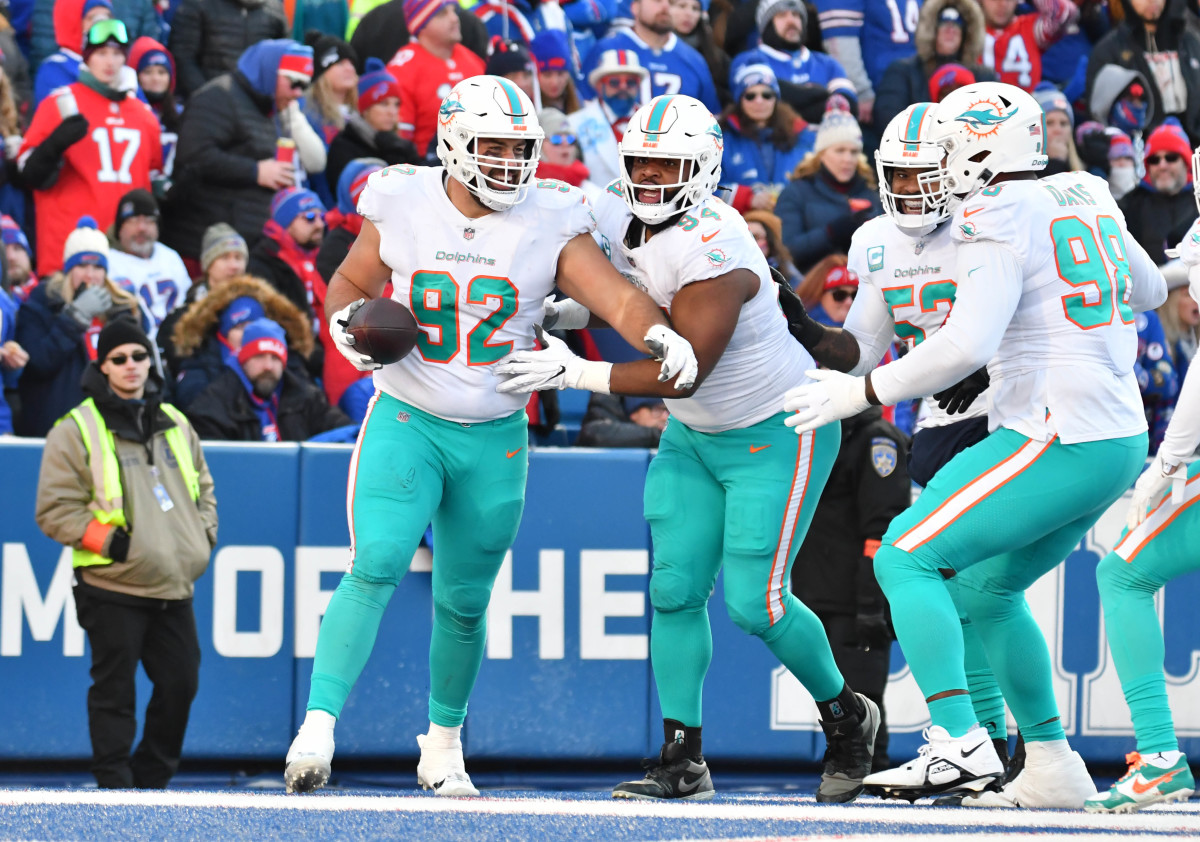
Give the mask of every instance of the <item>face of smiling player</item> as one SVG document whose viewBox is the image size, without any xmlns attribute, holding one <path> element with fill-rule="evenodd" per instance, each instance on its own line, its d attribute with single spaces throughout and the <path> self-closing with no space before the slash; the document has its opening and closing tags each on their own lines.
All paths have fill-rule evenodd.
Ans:
<svg viewBox="0 0 1200 842">
<path fill-rule="evenodd" d="M 902 196 L 914 196 L 912 199 L 897 200 L 897 205 L 900 211 L 905 214 L 920 214 L 929 210 L 925 205 L 925 200 L 922 196 L 922 189 L 918 180 L 921 175 L 932 171 L 934 168 L 918 168 L 894 167 L 891 173 L 891 188 L 893 193 Z M 936 193 L 940 186 L 940 182 L 933 182 L 925 186 L 926 193 Z"/>
<path fill-rule="evenodd" d="M 528 152 L 528 142 L 520 138 L 496 138 L 482 137 L 477 140 L 477 156 L 480 172 L 491 189 L 505 192 L 517 189 L 520 183 L 522 171 L 521 165 L 526 159 Z"/>
</svg>

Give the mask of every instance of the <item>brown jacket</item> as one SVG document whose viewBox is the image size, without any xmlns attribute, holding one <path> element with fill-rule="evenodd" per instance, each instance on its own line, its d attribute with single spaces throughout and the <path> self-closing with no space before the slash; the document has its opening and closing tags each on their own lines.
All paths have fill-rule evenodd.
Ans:
<svg viewBox="0 0 1200 842">
<path fill-rule="evenodd" d="M 164 513 L 156 496 L 141 425 L 132 408 L 108 392 L 106 379 L 93 362 L 83 377 L 84 392 L 93 397 L 115 439 L 130 543 L 127 561 L 79 568 L 76 573 L 87 585 L 128 595 L 161 600 L 178 600 L 193 597 L 193 584 L 206 570 L 217 536 L 217 511 L 213 483 L 196 432 L 188 425 L 186 432 L 195 468 L 199 474 L 199 498 L 194 504 L 166 440 L 165 432 L 176 424 L 159 407 L 156 388 L 149 383 L 144 413 L 153 413 L 149 446 L 162 483 L 174 506 Z M 94 517 L 88 506 L 94 491 L 87 451 L 78 424 L 68 418 L 57 424 L 47 436 L 39 476 L 35 515 L 39 527 L 54 540 L 79 549 Z M 103 538 L 98 554 L 108 556 L 113 538 L 111 529 Z"/>
</svg>

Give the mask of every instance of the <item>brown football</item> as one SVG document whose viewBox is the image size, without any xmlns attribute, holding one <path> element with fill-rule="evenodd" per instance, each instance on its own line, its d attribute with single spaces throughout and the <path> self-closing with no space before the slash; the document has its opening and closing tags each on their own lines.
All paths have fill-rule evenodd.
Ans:
<svg viewBox="0 0 1200 842">
<path fill-rule="evenodd" d="M 347 324 L 347 332 L 354 337 L 355 347 L 379 363 L 385 365 L 393 363 L 405 357 L 415 346 L 421 331 L 411 311 L 403 305 L 391 299 L 383 298 L 368 301 L 355 311 Z"/>
</svg>

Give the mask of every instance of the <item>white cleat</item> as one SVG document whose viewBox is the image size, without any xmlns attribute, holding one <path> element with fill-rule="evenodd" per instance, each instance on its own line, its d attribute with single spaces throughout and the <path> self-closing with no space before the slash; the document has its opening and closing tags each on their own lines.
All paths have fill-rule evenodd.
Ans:
<svg viewBox="0 0 1200 842">
<path fill-rule="evenodd" d="M 927 797 L 954 790 L 980 790 L 994 779 L 1003 778 L 1004 768 L 987 731 L 977 724 L 963 737 L 952 738 L 943 727 L 933 725 L 923 731 L 927 743 L 919 748 L 919 757 L 900 767 L 868 775 L 863 781 L 869 792 L 914 801 L 918 798 Z"/>
<path fill-rule="evenodd" d="M 416 737 L 421 750 L 421 755 L 417 769 L 418 782 L 423 789 L 432 789 L 438 796 L 469 797 L 479 796 L 479 792 L 474 786 L 465 770 L 461 741 L 451 747 L 434 747 L 428 734 L 423 734 Z"/>
<path fill-rule="evenodd" d="M 1071 750 L 1066 740 L 1047 742 L 1026 742 L 1026 765 L 1019 775 L 998 791 L 986 791 L 964 797 L 961 806 L 1020 808 L 1045 808 L 1080 809 L 1085 806 L 1085 801 L 1096 796 L 1096 789 L 1083 760 L 1078 753 Z"/>
<path fill-rule="evenodd" d="M 318 725 L 302 725 L 287 754 L 284 778 L 287 793 L 300 793 L 309 792 L 322 787 L 328 782 L 331 772 L 331 763 L 334 750 L 333 728 Z"/>
</svg>

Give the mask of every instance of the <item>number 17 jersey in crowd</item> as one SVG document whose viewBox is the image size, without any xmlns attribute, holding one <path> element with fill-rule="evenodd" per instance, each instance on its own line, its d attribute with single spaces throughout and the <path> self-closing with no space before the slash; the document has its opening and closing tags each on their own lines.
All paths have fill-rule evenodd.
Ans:
<svg viewBox="0 0 1200 842">
<path fill-rule="evenodd" d="M 441 418 L 462 423 L 474 423 L 504 418 L 521 409 L 529 399 L 525 395 L 496 393 L 500 378 L 492 372 L 492 365 L 511 351 L 532 349 L 535 325 L 542 322 L 544 300 L 554 289 L 559 256 L 566 243 L 578 234 L 590 234 L 596 225 L 593 213 L 581 190 L 557 181 L 537 180 L 520 204 L 473 220 L 461 214 L 446 195 L 445 169 L 399 165 L 372 174 L 359 200 L 358 212 L 377 227 L 380 237 L 380 258 L 392 269 L 393 299 L 411 309 L 422 331 L 415 349 L 405 358 L 374 372 L 374 384 L 383 392 Z"/>
</svg>

